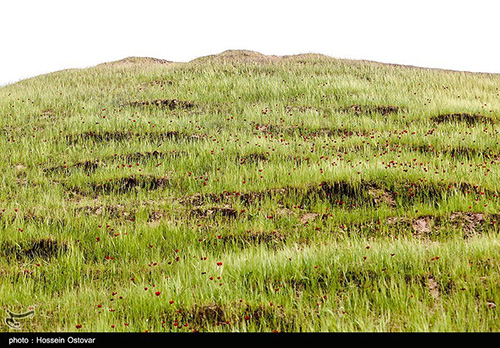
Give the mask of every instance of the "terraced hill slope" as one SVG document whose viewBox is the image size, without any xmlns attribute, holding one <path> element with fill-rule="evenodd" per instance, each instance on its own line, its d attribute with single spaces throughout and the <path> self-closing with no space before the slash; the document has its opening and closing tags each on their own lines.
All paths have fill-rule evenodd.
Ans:
<svg viewBox="0 0 500 348">
<path fill-rule="evenodd" d="M 499 331 L 500 323 L 497 305 L 500 301 L 499 168 L 500 76 L 426 69 L 337 59 L 315 54 L 279 57 L 248 51 L 229 51 L 183 63 L 134 57 L 85 69 L 65 70 L 18 82 L 0 89 L 0 214 L 0 304 L 16 314 L 35 308 L 34 317 L 20 321 L 23 331 L 247 331 L 251 332 L 348 331 Z"/>
</svg>

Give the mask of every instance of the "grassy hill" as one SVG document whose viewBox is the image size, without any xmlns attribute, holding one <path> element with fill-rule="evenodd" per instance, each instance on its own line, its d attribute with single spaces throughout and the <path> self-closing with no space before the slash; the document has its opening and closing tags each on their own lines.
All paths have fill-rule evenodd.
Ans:
<svg viewBox="0 0 500 348">
<path fill-rule="evenodd" d="M 85 69 L 70 69 L 32 78 L 0 88 L 0 301 L 2 308 L 19 314 L 35 308 L 35 316 L 19 321 L 23 331 L 187 332 L 412 331 L 499 331 L 500 275 L 500 168 L 500 75 L 445 71 L 330 58 L 322 55 L 267 56 L 251 51 L 228 51 L 182 63 L 134 57 Z"/>
</svg>

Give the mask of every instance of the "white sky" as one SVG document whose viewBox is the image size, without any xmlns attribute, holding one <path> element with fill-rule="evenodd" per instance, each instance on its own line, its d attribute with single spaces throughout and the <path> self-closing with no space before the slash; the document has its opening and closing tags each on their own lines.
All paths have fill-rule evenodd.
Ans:
<svg viewBox="0 0 500 348">
<path fill-rule="evenodd" d="M 147 56 L 176 61 L 187 61 L 201 56 L 219 53 L 228 49 L 247 49 L 266 54 L 284 55 L 300 53 L 320 53 L 339 58 L 362 59 L 401 64 L 457 70 L 500 73 L 500 0 L 421 0 L 417 1 L 393 0 L 306 0 L 302 1 L 260 0 L 247 1 L 227 0 L 186 0 L 178 1 L 142 0 L 136 1 L 120 0 L 0 0 L 0 86 L 21 79 L 68 68 L 82 68 L 131 56 Z"/>
</svg>

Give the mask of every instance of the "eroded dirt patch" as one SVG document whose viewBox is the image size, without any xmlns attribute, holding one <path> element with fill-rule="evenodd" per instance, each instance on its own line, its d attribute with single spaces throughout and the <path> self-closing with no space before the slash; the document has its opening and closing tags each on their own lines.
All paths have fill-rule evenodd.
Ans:
<svg viewBox="0 0 500 348">
<path fill-rule="evenodd" d="M 212 207 L 204 209 L 198 208 L 192 210 L 191 215 L 197 218 L 214 218 L 219 217 L 233 219 L 238 217 L 238 211 L 235 209 L 225 206 L 227 207 Z"/>
<path fill-rule="evenodd" d="M 494 224 L 500 218 L 500 214 L 496 214 L 489 216 L 483 213 L 465 212 L 454 212 L 449 217 L 450 221 L 456 224 L 461 227 L 467 236 L 471 235 L 475 233 L 480 230 L 483 225 L 487 223 Z"/>
<path fill-rule="evenodd" d="M 80 169 L 87 173 L 90 173 L 95 171 L 99 166 L 104 164 L 99 160 L 87 160 L 89 161 L 78 162 L 71 165 L 64 164 L 51 167 L 43 169 L 45 170 L 43 171 L 50 173 L 57 172 L 57 173 L 66 171 L 70 171 L 76 169 Z"/>
<path fill-rule="evenodd" d="M 50 259 L 57 256 L 61 253 L 65 252 L 69 249 L 67 243 L 49 238 L 45 238 L 41 239 L 36 239 L 19 244 L 7 241 L 2 243 L 2 254 L 5 256 L 13 256 L 17 259 L 20 260 L 24 258 L 35 259 L 37 258 Z"/>
<path fill-rule="evenodd" d="M 65 137 L 69 145 L 75 144 L 84 141 L 102 142 L 113 141 L 129 141 L 134 139 L 139 140 L 163 141 L 180 138 L 181 134 L 177 131 L 155 132 L 150 132 L 138 133 L 130 131 L 90 131 L 86 132 L 74 134 L 69 134 Z"/>
<path fill-rule="evenodd" d="M 143 101 L 137 101 L 129 102 L 128 105 L 136 107 L 143 107 L 150 106 L 154 107 L 167 108 L 171 110 L 178 109 L 190 109 L 195 107 L 196 105 L 194 102 L 178 100 L 179 99 L 155 99 L 157 100 Z"/>
<path fill-rule="evenodd" d="M 307 106 L 301 105 L 289 105 L 285 106 L 285 112 L 288 113 L 292 113 L 296 111 L 303 113 L 308 112 L 320 112 L 320 109 L 316 107 L 305 105 Z"/>
<path fill-rule="evenodd" d="M 390 206 L 395 206 L 396 204 L 395 197 L 394 193 L 386 189 L 380 187 L 374 186 L 367 188 L 367 192 L 369 196 L 371 196 L 375 204 L 385 203 L 386 204 Z"/>
<path fill-rule="evenodd" d="M 398 106 L 390 105 L 351 105 L 351 106 L 340 109 L 344 112 L 350 112 L 358 115 L 367 114 L 365 115 L 380 114 L 385 116 L 396 113 L 406 111 L 406 109 Z"/>
<path fill-rule="evenodd" d="M 481 115 L 477 115 L 464 113 L 453 113 L 451 114 L 442 114 L 437 116 L 431 117 L 432 121 L 438 124 L 443 123 L 459 122 L 463 122 L 469 125 L 474 125 L 480 123 L 494 123 L 494 120 L 490 117 L 485 116 Z"/>
<path fill-rule="evenodd" d="M 214 304 L 209 304 L 205 305 L 195 305 L 191 310 L 189 314 L 189 318 L 191 323 L 198 326 L 207 323 L 213 324 L 226 321 L 226 315 L 225 311 L 221 306 Z"/>
<path fill-rule="evenodd" d="M 304 224 L 315 221 L 317 218 L 321 216 L 321 214 L 317 213 L 306 213 L 300 217 L 300 222 Z"/>
<path fill-rule="evenodd" d="M 427 234 L 431 232 L 432 232 L 432 228 L 431 224 L 432 222 L 432 218 L 428 216 L 422 216 L 424 217 L 419 217 L 413 220 L 411 224 L 412 229 L 418 234 Z"/>
<path fill-rule="evenodd" d="M 447 216 L 434 216 L 430 215 L 413 218 L 397 217 L 389 217 L 386 221 L 388 225 L 398 228 L 411 229 L 415 235 L 427 235 L 438 232 L 442 229 L 447 227 L 462 230 L 464 237 L 469 237 L 475 234 L 480 233 L 486 228 L 498 225 L 500 218 L 500 214 L 489 214 L 473 212 L 454 212 Z"/>
<path fill-rule="evenodd" d="M 113 158 L 124 161 L 129 162 L 135 162 L 153 159 L 158 160 L 168 158 L 175 158 L 187 155 L 187 152 L 183 151 L 179 151 L 163 152 L 154 150 L 156 151 L 140 152 L 132 153 L 113 156 Z"/>
<path fill-rule="evenodd" d="M 286 317 L 283 309 L 278 306 L 275 308 L 261 304 L 245 304 L 238 302 L 224 306 L 215 303 L 195 304 L 189 308 L 183 308 L 175 314 L 175 319 L 172 318 L 172 314 L 166 312 L 163 318 L 166 322 L 174 323 L 178 327 L 184 323 L 198 330 L 215 325 L 228 325 L 228 323 L 239 321 L 243 319 L 256 325 L 260 325 L 259 322 L 264 321 L 274 321 L 279 320 L 283 329 L 284 327 L 285 332 L 291 331 L 294 326 L 294 319 Z"/>
<path fill-rule="evenodd" d="M 138 152 L 133 153 L 108 156 L 103 159 L 99 159 L 89 160 L 72 164 L 65 163 L 42 169 L 47 173 L 58 173 L 71 172 L 74 170 L 82 170 L 86 173 L 91 173 L 95 171 L 100 167 L 107 166 L 110 161 L 123 161 L 127 163 L 136 163 L 151 160 L 160 160 L 169 158 L 171 159 L 186 155 L 188 153 L 184 151 L 177 151 L 163 152 L 154 150 L 156 151 Z"/>
<path fill-rule="evenodd" d="M 149 215 L 147 220 L 147 224 L 151 227 L 155 227 L 155 226 L 159 225 L 160 221 L 166 216 L 166 212 L 162 210 L 152 210 Z"/>
<path fill-rule="evenodd" d="M 222 203 L 237 200 L 246 205 L 258 202 L 267 198 L 278 198 L 277 203 L 283 206 L 283 202 L 285 198 L 297 201 L 300 206 L 318 200 L 326 200 L 333 204 L 346 206 L 355 206 L 367 204 L 378 204 L 382 202 L 393 205 L 392 193 L 374 183 L 362 183 L 356 184 L 345 182 L 321 182 L 323 183 L 310 185 L 302 187 L 292 187 L 274 188 L 256 192 L 225 192 L 219 193 L 197 194 L 178 199 L 181 204 L 195 206 L 201 206 L 205 204 Z"/>
<path fill-rule="evenodd" d="M 132 192 L 139 189 L 152 190 L 160 189 L 167 186 L 169 182 L 169 177 L 164 177 L 146 176 L 131 176 L 111 179 L 105 182 L 90 183 L 87 188 L 76 188 L 76 191 L 89 190 L 94 193 L 102 193 L 106 194 L 115 193 L 121 193 Z"/>
<path fill-rule="evenodd" d="M 428 277 L 427 281 L 427 285 L 429 292 L 434 299 L 437 300 L 440 298 L 440 294 L 439 285 L 434 277 L 432 275 Z"/>
<path fill-rule="evenodd" d="M 253 163 L 264 162 L 268 161 L 268 157 L 264 154 L 260 153 L 251 153 L 251 154 L 241 157 L 240 156 L 237 160 L 238 163 L 242 165 L 245 164 Z"/>
<path fill-rule="evenodd" d="M 446 147 L 434 147 L 430 145 L 424 145 L 412 146 L 405 144 L 400 144 L 400 147 L 406 149 L 422 153 L 431 153 L 436 155 L 443 154 L 448 155 L 455 158 L 472 158 L 476 156 L 481 156 L 486 159 L 490 159 L 497 160 L 500 158 L 500 154 L 498 150 L 488 149 L 490 148 L 481 149 L 464 146 Z"/>
</svg>

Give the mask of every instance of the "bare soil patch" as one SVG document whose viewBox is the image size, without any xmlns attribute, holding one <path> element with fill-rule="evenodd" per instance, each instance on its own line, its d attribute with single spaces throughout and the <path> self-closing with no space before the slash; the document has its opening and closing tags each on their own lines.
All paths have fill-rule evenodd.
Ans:
<svg viewBox="0 0 500 348">
<path fill-rule="evenodd" d="M 212 207 L 204 209 L 198 208 L 192 210 L 191 215 L 198 218 L 212 218 L 221 217 L 226 218 L 233 219 L 238 217 L 238 211 L 235 209 L 225 206 L 227 207 Z"/>
<path fill-rule="evenodd" d="M 165 217 L 165 211 L 161 210 L 153 210 L 149 215 L 147 221 L 147 223 L 151 226 L 155 226 L 159 221 Z"/>
<path fill-rule="evenodd" d="M 195 103 L 188 101 L 184 101 L 176 99 L 156 99 L 158 100 L 142 101 L 134 101 L 127 104 L 131 106 L 136 106 L 142 107 L 149 106 L 156 107 L 167 108 L 171 110 L 178 109 L 188 109 L 196 107 Z"/>
<path fill-rule="evenodd" d="M 298 200 L 298 205 L 317 200 L 326 200 L 333 204 L 338 204 L 348 206 L 352 203 L 352 206 L 367 204 L 378 204 L 383 202 L 391 205 L 395 204 L 393 194 L 388 190 L 377 185 L 378 184 L 364 182 L 357 184 L 340 181 L 342 182 L 323 182 L 318 184 L 301 187 L 291 187 L 273 188 L 262 191 L 254 192 L 229 192 L 201 194 L 196 194 L 178 199 L 181 204 L 195 206 L 201 206 L 205 204 L 221 203 L 233 200 L 238 200 L 246 205 L 258 202 L 266 198 L 278 198 L 277 204 L 282 204 L 285 197 Z"/>
<path fill-rule="evenodd" d="M 473 212 L 454 212 L 446 216 L 434 216 L 430 215 L 413 218 L 399 217 L 390 217 L 386 219 L 387 224 L 398 228 L 411 229 L 415 235 L 428 235 L 437 232 L 441 229 L 447 227 L 462 230 L 465 238 L 470 237 L 475 234 L 482 232 L 484 228 L 485 228 L 497 225 L 500 220 L 500 214 L 489 214 Z"/>
<path fill-rule="evenodd" d="M 45 168 L 44 171 L 47 172 L 57 172 L 70 171 L 76 169 L 80 169 L 87 173 L 90 173 L 95 171 L 99 166 L 103 164 L 101 161 L 97 160 L 86 160 L 88 161 L 78 162 L 71 165 L 64 164 L 55 166 L 53 167 Z"/>
<path fill-rule="evenodd" d="M 384 116 L 400 112 L 406 111 L 406 109 L 398 106 L 390 105 L 356 105 L 356 104 L 348 107 L 342 108 L 341 111 L 346 112 L 350 112 L 359 115 L 364 114 L 368 115 L 375 114 L 380 114 Z"/>
<path fill-rule="evenodd" d="M 90 190 L 95 193 L 103 193 L 107 194 L 112 193 L 124 193 L 133 191 L 138 189 L 142 189 L 153 190 L 160 189 L 168 185 L 169 181 L 168 177 L 140 176 L 127 176 L 129 177 L 116 178 L 109 181 L 98 183 L 91 183 L 89 186 Z"/>
<path fill-rule="evenodd" d="M 2 243 L 2 254 L 5 256 L 14 256 L 18 260 L 22 260 L 24 257 L 32 260 L 37 258 L 48 259 L 58 256 L 60 253 L 68 251 L 68 247 L 67 243 L 49 238 L 44 238 L 42 239 L 34 239 L 30 241 L 23 242 L 19 244 L 7 241 Z"/>
<path fill-rule="evenodd" d="M 180 133 L 177 131 L 155 132 L 150 132 L 138 133 L 130 131 L 89 131 L 87 132 L 73 134 L 69 134 L 66 136 L 66 140 L 70 146 L 71 145 L 85 141 L 101 142 L 114 141 L 129 141 L 135 139 L 140 140 L 163 141 L 174 139 L 181 137 Z"/>
<path fill-rule="evenodd" d="M 132 153 L 113 156 L 113 158 L 124 161 L 129 162 L 136 162 L 153 159 L 158 160 L 168 158 L 174 158 L 182 156 L 188 153 L 184 151 L 176 151 L 164 152 L 155 150 L 155 151 L 142 152 L 138 152 Z"/>
<path fill-rule="evenodd" d="M 300 222 L 304 224 L 306 224 L 310 222 L 312 222 L 322 215 L 318 213 L 306 213 L 300 217 Z"/>
<path fill-rule="evenodd" d="M 469 125 L 474 125 L 480 123 L 494 123 L 494 120 L 490 117 L 465 113 L 454 113 L 452 114 L 444 114 L 432 117 L 431 118 L 432 121 L 438 124 L 442 123 L 463 122 Z"/>
<path fill-rule="evenodd" d="M 243 157 L 239 157 L 238 159 L 238 163 L 242 165 L 244 164 L 251 163 L 265 162 L 268 161 L 268 157 L 264 154 L 260 153 L 252 153 Z"/>
</svg>

